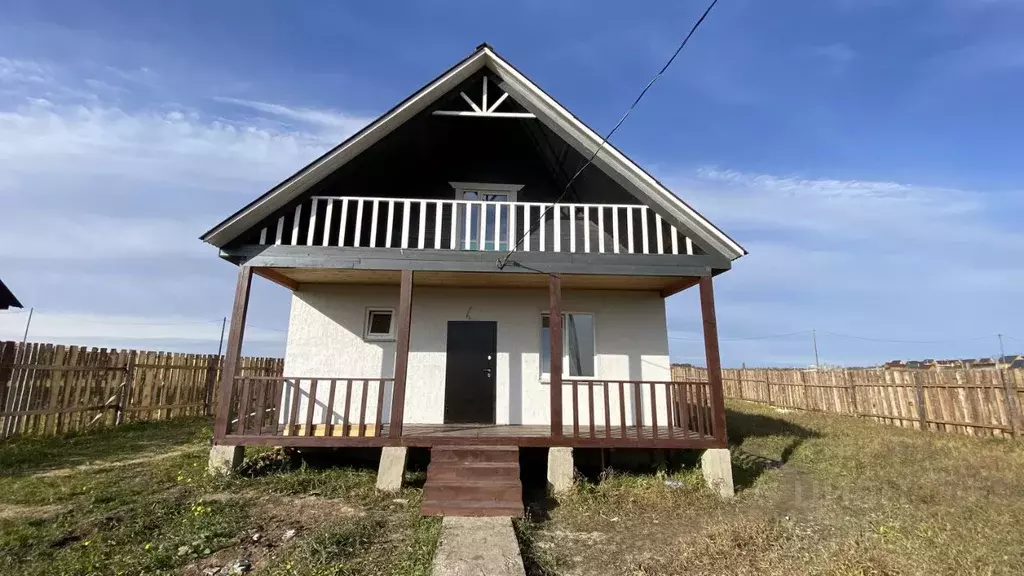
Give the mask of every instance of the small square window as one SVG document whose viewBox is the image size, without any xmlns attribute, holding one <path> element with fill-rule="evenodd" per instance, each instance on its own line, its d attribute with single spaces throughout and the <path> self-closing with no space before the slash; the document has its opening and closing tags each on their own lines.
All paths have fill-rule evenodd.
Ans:
<svg viewBox="0 0 1024 576">
<path fill-rule="evenodd" d="M 365 340 L 390 340 L 394 339 L 394 311 L 390 309 L 369 309 L 367 313 L 365 331 Z"/>
</svg>

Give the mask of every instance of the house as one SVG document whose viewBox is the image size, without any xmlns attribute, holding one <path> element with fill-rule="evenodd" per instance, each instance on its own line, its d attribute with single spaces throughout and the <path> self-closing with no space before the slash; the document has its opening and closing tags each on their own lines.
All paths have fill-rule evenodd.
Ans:
<svg viewBox="0 0 1024 576">
<path fill-rule="evenodd" d="M 219 384 L 211 469 L 226 469 L 240 462 L 245 445 L 308 447 L 382 447 L 378 487 L 398 488 L 408 446 L 431 449 L 423 511 L 430 514 L 523 514 L 518 471 L 519 447 L 548 448 L 548 478 L 556 492 L 572 482 L 573 449 L 701 449 L 705 475 L 724 493 L 732 493 L 712 281 L 745 250 L 587 126 L 485 44 L 348 139 L 201 236 L 239 269 L 223 376 Z M 293 292 L 283 378 L 256 378 L 237 370 L 252 279 L 255 274 Z M 671 382 L 665 298 L 695 286 L 700 291 L 709 382 Z"/>
<path fill-rule="evenodd" d="M 11 307 L 22 308 L 23 306 L 5 284 L 0 279 L 0 310 L 6 310 Z"/>
</svg>

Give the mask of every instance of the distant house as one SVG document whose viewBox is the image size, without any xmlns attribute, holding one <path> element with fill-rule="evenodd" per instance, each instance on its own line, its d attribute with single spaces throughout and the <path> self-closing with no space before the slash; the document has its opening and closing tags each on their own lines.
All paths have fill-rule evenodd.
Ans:
<svg viewBox="0 0 1024 576">
<path fill-rule="evenodd" d="M 987 357 L 981 358 L 971 361 L 970 368 L 995 368 L 996 364 L 995 359 Z"/>
<path fill-rule="evenodd" d="M 1008 355 L 1000 357 L 999 363 L 1001 367 L 1015 369 L 1024 368 L 1024 355 L 1021 355 Z"/>
<path fill-rule="evenodd" d="M 887 362 L 883 365 L 884 369 L 944 370 L 953 369 L 991 369 L 996 367 L 996 358 L 967 358 L 965 359 L 940 359 L 910 360 L 906 361 L 894 360 Z M 998 364 L 1000 368 L 1024 368 L 1024 355 L 1007 355 L 999 358 Z"/>
<path fill-rule="evenodd" d="M 0 310 L 5 310 L 11 307 L 22 308 L 23 306 L 19 301 L 3 282 L 4 281 L 0 280 Z"/>
</svg>

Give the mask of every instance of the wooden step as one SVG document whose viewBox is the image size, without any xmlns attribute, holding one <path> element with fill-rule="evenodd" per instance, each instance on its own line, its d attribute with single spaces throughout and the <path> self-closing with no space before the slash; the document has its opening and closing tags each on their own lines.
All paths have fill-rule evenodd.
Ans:
<svg viewBox="0 0 1024 576">
<path fill-rule="evenodd" d="M 507 517 L 524 517 L 524 508 L 521 502 L 511 502 L 469 501 L 467 502 L 424 502 L 421 506 L 421 514 L 429 516 L 457 516 L 480 517 L 488 516 Z"/>
<path fill-rule="evenodd" d="M 429 464 L 427 471 L 427 477 L 431 480 L 501 480 L 518 481 L 520 476 L 520 469 L 518 463 L 504 462 L 440 462 L 434 461 Z"/>
<path fill-rule="evenodd" d="M 457 462 L 461 463 L 492 462 L 519 463 L 519 452 L 518 447 L 502 446 L 436 446 L 431 449 L 431 462 Z"/>
<path fill-rule="evenodd" d="M 522 486 L 518 479 L 514 481 L 490 480 L 440 480 L 432 481 L 429 477 L 424 487 L 423 497 L 425 500 L 458 502 L 463 501 L 522 501 Z"/>
<path fill-rule="evenodd" d="M 421 513 L 427 515 L 476 516 L 510 516 L 519 517 L 523 515 L 522 487 L 520 479 L 519 452 L 517 447 L 500 446 L 496 447 L 480 446 L 440 446 L 431 448 L 431 458 L 423 491 Z"/>
</svg>

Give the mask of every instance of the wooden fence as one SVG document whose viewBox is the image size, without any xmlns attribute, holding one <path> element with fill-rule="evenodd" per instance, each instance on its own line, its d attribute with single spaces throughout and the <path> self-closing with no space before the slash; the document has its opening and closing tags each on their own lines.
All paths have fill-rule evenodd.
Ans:
<svg viewBox="0 0 1024 576">
<path fill-rule="evenodd" d="M 934 371 L 928 370 L 848 369 L 814 371 L 795 369 L 724 369 L 723 380 L 725 397 L 769 404 L 776 407 L 849 415 L 873 419 L 887 424 L 918 429 L 982 436 L 1020 437 L 1024 429 L 1020 412 L 1024 399 L 1024 370 L 967 369 Z M 672 366 L 673 380 L 707 379 L 703 368 Z"/>
<path fill-rule="evenodd" d="M 215 398 L 214 389 L 219 379 L 223 356 L 132 350 L 124 350 L 32 343 L 23 346 L 14 342 L 0 342 L 0 398 L 3 402 L 0 423 L 0 432 L 4 438 L 16 434 L 53 434 L 81 430 L 91 426 L 112 425 L 141 420 L 159 420 L 181 416 L 211 414 Z M 280 376 L 283 369 L 283 360 L 276 358 L 246 357 L 241 360 L 241 369 L 247 376 Z"/>
</svg>

